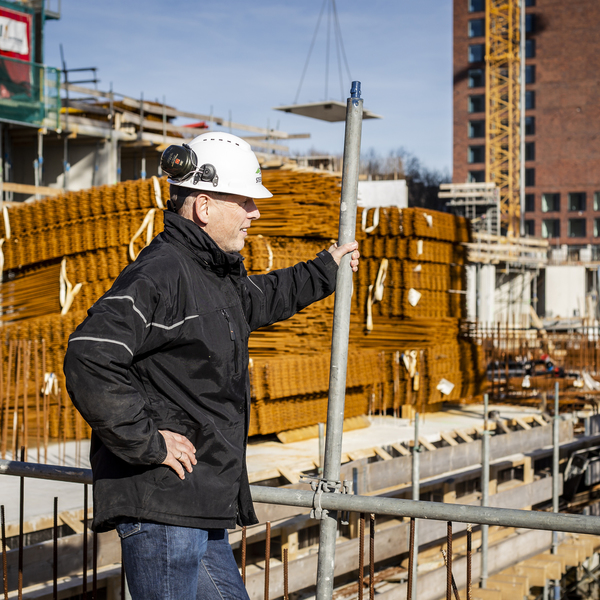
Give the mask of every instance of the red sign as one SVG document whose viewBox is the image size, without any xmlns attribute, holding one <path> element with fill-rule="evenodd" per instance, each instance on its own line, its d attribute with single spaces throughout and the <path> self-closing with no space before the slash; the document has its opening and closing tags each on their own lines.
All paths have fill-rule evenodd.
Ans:
<svg viewBox="0 0 600 600">
<path fill-rule="evenodd" d="M 31 37 L 32 27 L 32 15 L 6 8 L 0 8 L 0 55 L 27 61 L 32 61 L 32 41 Z"/>
<path fill-rule="evenodd" d="M 32 15 L 3 7 L 0 10 L 0 56 L 16 59 L 28 62 L 32 60 Z M 31 73 L 30 66 L 14 61 L 0 59 L 0 98 L 9 98 L 15 95 L 23 94 L 30 95 Z"/>
</svg>

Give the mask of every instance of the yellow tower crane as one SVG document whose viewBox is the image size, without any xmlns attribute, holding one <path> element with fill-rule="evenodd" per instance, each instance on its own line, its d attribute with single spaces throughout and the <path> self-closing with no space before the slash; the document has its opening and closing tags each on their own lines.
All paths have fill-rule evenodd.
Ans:
<svg viewBox="0 0 600 600">
<path fill-rule="evenodd" d="M 486 0 L 486 181 L 495 183 L 499 191 L 502 224 L 509 236 L 519 237 L 520 233 L 520 179 L 521 63 L 521 18 L 522 0 Z"/>
</svg>

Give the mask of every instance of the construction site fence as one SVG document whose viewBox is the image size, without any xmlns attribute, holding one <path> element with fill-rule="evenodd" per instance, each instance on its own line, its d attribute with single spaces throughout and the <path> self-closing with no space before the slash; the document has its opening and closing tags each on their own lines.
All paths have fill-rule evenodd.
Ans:
<svg viewBox="0 0 600 600">
<path fill-rule="evenodd" d="M 446 584 L 446 597 L 458 596 L 452 568 L 452 541 L 453 523 L 467 523 L 467 590 L 471 590 L 471 525 L 488 525 L 593 535 L 600 535 L 600 517 L 441 503 L 437 502 L 407 500 L 385 497 L 355 495 L 351 493 L 333 492 L 332 482 L 327 482 L 329 492 L 318 491 L 323 487 L 315 485 L 313 490 L 250 486 L 254 502 L 308 508 L 312 509 L 316 518 L 325 511 L 351 512 L 360 514 L 360 551 L 359 588 L 361 592 L 366 579 L 364 573 L 365 515 L 370 515 L 370 558 L 368 584 L 370 598 L 374 598 L 374 575 L 375 515 L 410 518 L 409 565 L 415 559 L 414 534 L 416 518 L 447 522 L 447 532 L 445 560 L 447 573 Z M 83 597 L 87 598 L 88 566 L 87 513 L 88 485 L 92 483 L 92 471 L 87 469 L 35 464 L 19 461 L 0 460 L 0 474 L 21 477 L 18 561 L 18 579 L 7 567 L 4 505 L 2 511 L 3 587 L 8 591 L 8 579 L 12 576 L 12 587 L 17 579 L 21 598 L 23 575 L 23 531 L 24 483 L 25 477 L 84 484 L 84 525 L 82 573 Z M 92 598 L 96 598 L 97 584 L 97 534 L 93 532 L 92 557 Z M 283 599 L 287 600 L 289 596 L 287 587 L 289 572 L 287 552 L 283 553 Z M 58 562 L 57 546 L 58 530 L 57 497 L 54 501 L 54 565 Z M 246 532 L 244 527 L 242 535 L 242 576 L 246 582 Z M 270 565 L 270 523 L 266 523 L 265 565 Z M 265 598 L 269 598 L 269 567 L 265 566 Z M 412 566 L 409 566 L 408 598 L 412 598 Z M 121 598 L 125 597 L 125 576 L 121 565 Z M 55 598 L 57 596 L 57 570 L 53 565 Z M 344 485 L 335 486 L 336 490 L 345 489 Z"/>
<path fill-rule="evenodd" d="M 547 354 L 566 371 L 580 371 L 585 370 L 595 373 L 600 373 L 600 326 L 584 324 L 575 325 L 572 330 L 550 332 L 545 330 L 528 327 L 518 327 L 508 324 L 484 325 L 473 323 L 464 323 L 463 332 L 476 341 L 482 348 L 486 362 L 512 360 L 538 360 L 543 354 Z"/>
</svg>

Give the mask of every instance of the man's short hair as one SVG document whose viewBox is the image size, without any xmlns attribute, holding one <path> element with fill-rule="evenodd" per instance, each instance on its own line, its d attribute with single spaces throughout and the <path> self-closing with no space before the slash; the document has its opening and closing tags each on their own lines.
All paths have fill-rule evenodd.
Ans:
<svg viewBox="0 0 600 600">
<path fill-rule="evenodd" d="M 170 184 L 170 200 L 176 212 L 181 215 L 187 207 L 186 205 L 191 205 L 198 195 L 203 194 L 207 195 L 212 198 L 218 200 L 227 200 L 231 195 L 231 194 L 213 191 L 202 190 L 180 186 L 174 184 Z"/>
</svg>

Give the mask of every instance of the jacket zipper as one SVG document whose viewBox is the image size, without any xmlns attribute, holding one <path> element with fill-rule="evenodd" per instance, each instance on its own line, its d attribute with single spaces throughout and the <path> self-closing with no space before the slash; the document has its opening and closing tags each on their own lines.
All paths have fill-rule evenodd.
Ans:
<svg viewBox="0 0 600 600">
<path fill-rule="evenodd" d="M 235 373 L 238 374 L 238 350 L 236 340 L 235 332 L 233 328 L 228 314 L 225 309 L 220 309 L 227 322 L 230 334 L 230 338 L 234 344 L 234 363 Z"/>
</svg>

